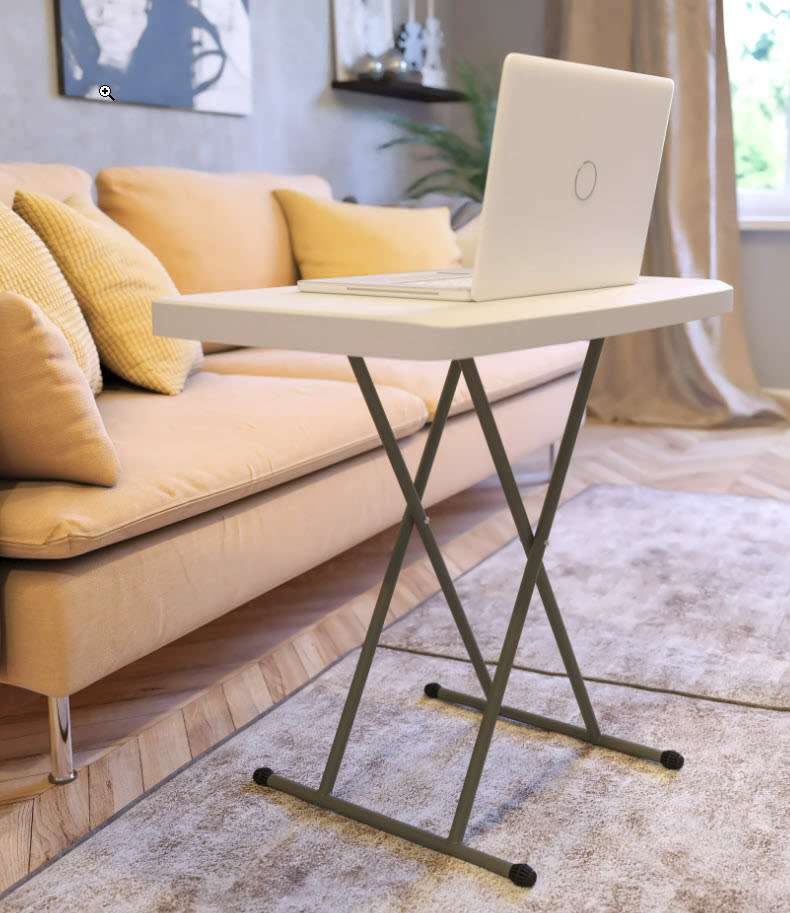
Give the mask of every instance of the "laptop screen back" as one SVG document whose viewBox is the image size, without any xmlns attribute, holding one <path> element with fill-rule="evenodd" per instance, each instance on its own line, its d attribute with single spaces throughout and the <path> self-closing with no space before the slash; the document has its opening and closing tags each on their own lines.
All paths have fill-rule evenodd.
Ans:
<svg viewBox="0 0 790 913">
<path fill-rule="evenodd" d="M 518 54 L 508 54 L 503 68 L 472 288 L 473 299 L 485 300 L 633 283 L 639 275 L 673 93 L 673 83 L 669 79 Z"/>
</svg>

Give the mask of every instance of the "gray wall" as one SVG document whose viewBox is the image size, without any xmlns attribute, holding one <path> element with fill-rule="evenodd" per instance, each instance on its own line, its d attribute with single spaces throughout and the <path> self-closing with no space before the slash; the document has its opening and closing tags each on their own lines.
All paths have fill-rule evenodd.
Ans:
<svg viewBox="0 0 790 913">
<path fill-rule="evenodd" d="M 434 110 L 444 107 L 333 90 L 329 0 L 253 0 L 251 14 L 253 65 L 253 115 L 240 117 L 63 97 L 58 94 L 53 0 L 0 0 L 0 104 L 4 128 L 0 133 L 0 161 L 70 162 L 92 173 L 110 165 L 153 164 L 219 171 L 254 170 L 288 173 L 318 172 L 329 179 L 338 198 L 352 193 L 365 203 L 392 202 L 415 175 L 409 156 L 395 152 L 376 152 L 376 146 L 396 134 L 388 120 L 394 115 L 428 119 L 442 115 Z M 443 21 L 451 15 L 453 0 L 437 0 L 437 13 Z"/>
<path fill-rule="evenodd" d="M 543 49 L 543 22 L 544 0 L 497 0 L 484 4 L 476 0 L 452 0 L 452 15 L 447 30 L 446 64 L 454 73 L 454 58 L 458 56 L 467 60 L 487 73 L 495 87 L 498 83 L 504 57 L 510 52 L 541 54 Z M 471 131 L 471 122 L 462 106 L 449 105 L 444 117 L 453 128 L 462 132 Z"/>
<path fill-rule="evenodd" d="M 742 251 L 742 289 L 749 346 L 758 380 L 766 387 L 790 389 L 790 269 L 790 231 L 753 231 L 741 231 Z"/>
</svg>

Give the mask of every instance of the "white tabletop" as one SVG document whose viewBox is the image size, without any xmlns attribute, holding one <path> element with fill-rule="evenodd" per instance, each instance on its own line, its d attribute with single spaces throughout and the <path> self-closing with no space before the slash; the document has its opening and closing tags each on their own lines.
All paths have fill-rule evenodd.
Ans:
<svg viewBox="0 0 790 913">
<path fill-rule="evenodd" d="M 153 301 L 153 326 L 155 334 L 231 344 L 352 355 L 425 360 L 472 357 L 480 355 L 609 336 L 676 324 L 727 313 L 732 309 L 732 288 L 719 280 L 642 277 L 634 285 L 483 302 L 459 302 L 309 293 L 290 287 L 193 294 Z"/>
</svg>

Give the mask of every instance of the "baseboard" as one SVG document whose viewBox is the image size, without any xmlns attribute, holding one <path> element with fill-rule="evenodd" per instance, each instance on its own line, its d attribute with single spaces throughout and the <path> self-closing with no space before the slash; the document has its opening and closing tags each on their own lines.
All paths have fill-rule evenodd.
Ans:
<svg viewBox="0 0 790 913">
<path fill-rule="evenodd" d="M 790 388 L 783 388 L 763 387 L 763 392 L 770 396 L 779 403 L 779 404 L 785 411 L 786 415 L 790 420 Z"/>
</svg>

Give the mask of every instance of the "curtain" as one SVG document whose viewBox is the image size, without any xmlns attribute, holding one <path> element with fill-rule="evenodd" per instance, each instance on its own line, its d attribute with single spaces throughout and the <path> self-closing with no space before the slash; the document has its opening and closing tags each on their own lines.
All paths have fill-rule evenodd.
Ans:
<svg viewBox="0 0 790 913">
<path fill-rule="evenodd" d="M 642 270 L 643 274 L 719 278 L 736 289 L 733 313 L 682 325 L 609 338 L 605 344 L 589 403 L 589 413 L 602 421 L 697 427 L 722 427 L 783 421 L 783 412 L 773 400 L 760 391 L 748 351 L 740 294 L 740 239 L 737 220 L 730 90 L 724 41 L 722 0 L 546 0 L 545 27 L 546 55 L 584 63 L 668 76 L 675 81 L 675 93 Z"/>
</svg>

